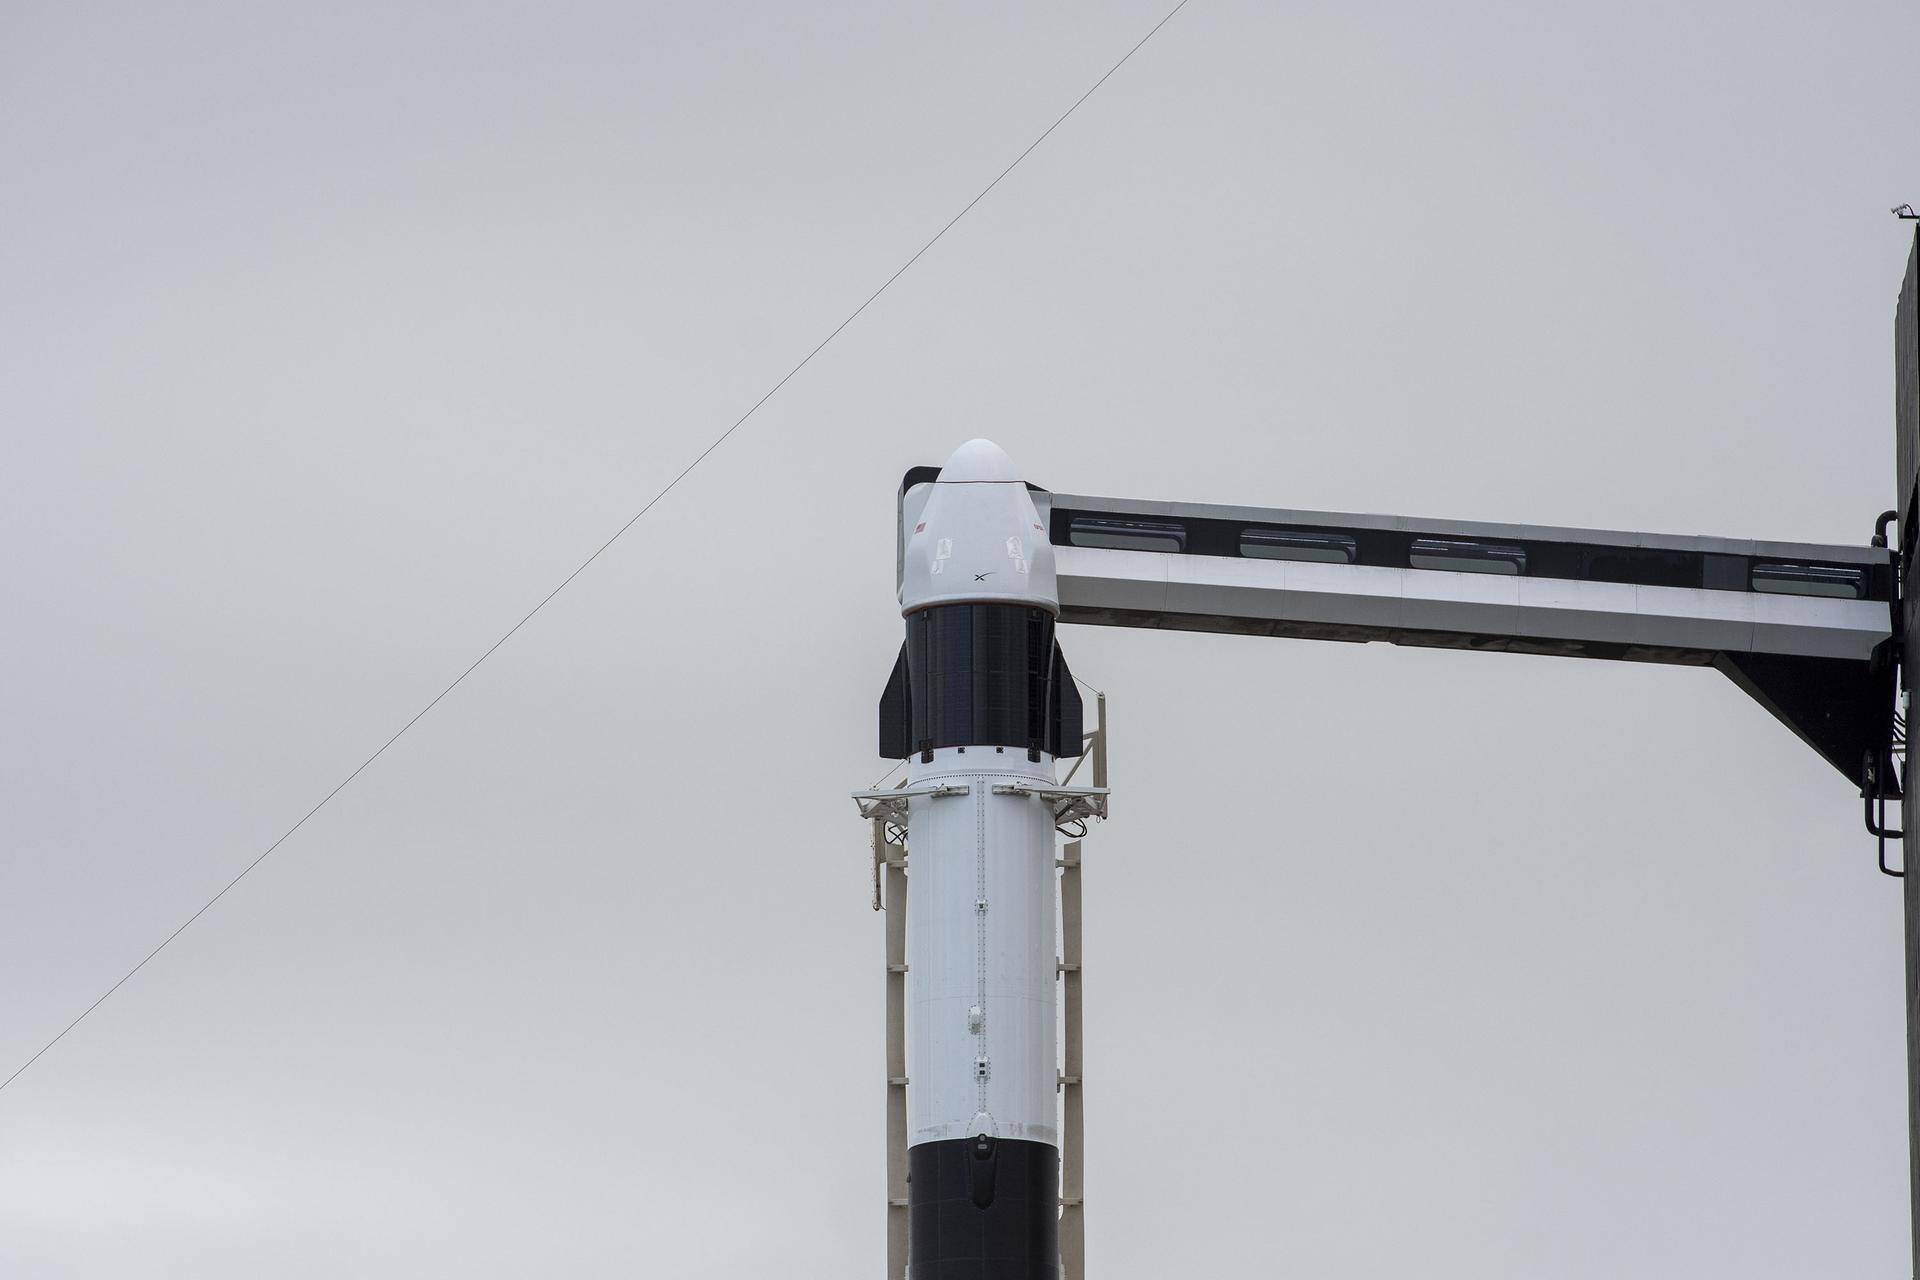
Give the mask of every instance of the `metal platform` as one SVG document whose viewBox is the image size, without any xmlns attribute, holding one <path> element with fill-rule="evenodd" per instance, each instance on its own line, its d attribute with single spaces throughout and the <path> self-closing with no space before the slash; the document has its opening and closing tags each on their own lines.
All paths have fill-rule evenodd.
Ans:
<svg viewBox="0 0 1920 1280">
<path fill-rule="evenodd" d="M 1034 490 L 1032 496 L 1055 549 L 1062 622 L 1578 657 L 1713 667 L 1730 678 L 1862 790 L 1899 794 L 1891 753 L 1895 660 L 1891 641 L 1898 583 L 1893 554 L 1883 545 L 1831 545 L 1101 497 Z M 901 535 L 912 529 L 937 470 L 918 467 L 905 476 L 900 497 Z"/>
</svg>

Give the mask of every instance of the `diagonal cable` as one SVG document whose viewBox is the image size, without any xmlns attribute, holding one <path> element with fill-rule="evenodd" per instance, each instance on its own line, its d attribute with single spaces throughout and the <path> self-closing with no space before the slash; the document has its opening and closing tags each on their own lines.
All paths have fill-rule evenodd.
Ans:
<svg viewBox="0 0 1920 1280">
<path fill-rule="evenodd" d="M 741 415 L 511 627 L 318 802 L 167 937 L 0 1084 L 3 1091 L 183 933 L 347 787 L 630 530 L 865 311 L 1013 171 L 1190 1 L 1181 0 L 954 216 Z"/>
</svg>

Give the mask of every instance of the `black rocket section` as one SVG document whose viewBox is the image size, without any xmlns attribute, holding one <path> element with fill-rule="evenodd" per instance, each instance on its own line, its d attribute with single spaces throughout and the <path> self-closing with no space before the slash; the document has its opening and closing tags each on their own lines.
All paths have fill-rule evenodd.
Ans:
<svg viewBox="0 0 1920 1280">
<path fill-rule="evenodd" d="M 913 1191 L 909 1230 L 909 1270 L 914 1280 L 1059 1280 L 1059 1158 L 1056 1149 L 1044 1143 L 981 1136 L 926 1143 L 909 1148 L 910 1185 Z"/>
<path fill-rule="evenodd" d="M 1044 609 L 1013 604 L 985 603 L 938 605 L 907 615 L 908 635 L 880 699 L 878 743 L 882 758 L 897 759 L 947 746 L 997 746 L 1073 758 L 1083 753 L 1083 704 L 1055 637 L 1055 618 Z"/>
</svg>

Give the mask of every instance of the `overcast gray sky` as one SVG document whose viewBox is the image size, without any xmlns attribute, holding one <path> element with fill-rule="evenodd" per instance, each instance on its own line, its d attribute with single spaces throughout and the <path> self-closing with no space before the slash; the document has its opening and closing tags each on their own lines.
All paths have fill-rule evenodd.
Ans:
<svg viewBox="0 0 1920 1280">
<path fill-rule="evenodd" d="M 874 705 L 900 639 L 892 582 L 893 495 L 901 471 L 987 434 L 1046 487 L 1119 495 L 1861 543 L 1892 498 L 1891 319 L 1908 237 L 1887 208 L 1920 195 L 1912 3 L 1285 4 L 1197 0 L 755 419 L 388 755 L 0 1098 L 0 1272 L 29 1277 L 866 1276 L 882 1269 L 881 920 L 867 909 L 865 833 L 844 793 L 874 780 Z M 295 820 L 770 386 L 1163 14 L 1168 0 L 948 5 L 10 4 L 0 29 L 0 1072 L 25 1059 Z M 1907 1274 L 1900 914 L 1845 782 L 1718 675 L 1693 669 L 1071 628 L 1074 669 L 1112 696 L 1116 817 L 1087 844 L 1089 1255 L 1096 1280 L 1202 1275 L 1767 1278 Z"/>
</svg>

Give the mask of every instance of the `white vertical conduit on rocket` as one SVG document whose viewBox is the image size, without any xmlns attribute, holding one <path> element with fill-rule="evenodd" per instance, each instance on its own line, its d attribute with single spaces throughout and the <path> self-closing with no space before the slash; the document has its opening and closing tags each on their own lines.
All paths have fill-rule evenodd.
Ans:
<svg viewBox="0 0 1920 1280">
<path fill-rule="evenodd" d="M 908 634 L 880 707 L 880 754 L 908 760 L 908 1018 L 909 1274 L 915 1280 L 1055 1280 L 1059 1274 L 1054 809 L 1035 789 L 1055 786 L 1055 758 L 1081 754 L 1081 703 L 1053 635 L 1059 610 L 1052 543 L 1008 456 L 987 440 L 961 445 L 940 471 L 904 549 L 900 600 Z"/>
</svg>

